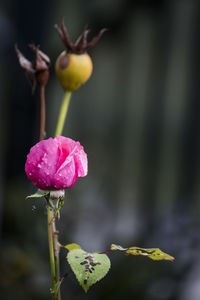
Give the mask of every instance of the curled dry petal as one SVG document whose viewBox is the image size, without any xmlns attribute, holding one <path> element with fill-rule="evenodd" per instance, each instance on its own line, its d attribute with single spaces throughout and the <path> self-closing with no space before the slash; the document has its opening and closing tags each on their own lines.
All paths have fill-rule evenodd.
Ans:
<svg viewBox="0 0 200 300">
<path fill-rule="evenodd" d="M 15 46 L 15 50 L 17 55 L 20 66 L 25 70 L 30 83 L 31 83 L 32 89 L 34 91 L 36 85 L 36 81 L 41 87 L 41 85 L 45 86 L 47 84 L 49 76 L 49 69 L 50 61 L 49 57 L 36 46 L 34 44 L 30 44 L 29 47 L 35 52 L 36 58 L 34 62 L 29 61 L 21 52 L 18 48 L 17 43 Z"/>
<path fill-rule="evenodd" d="M 73 52 L 74 48 L 74 46 L 70 39 L 67 29 L 65 26 L 63 20 L 60 29 L 59 27 L 56 23 L 55 26 L 55 27 L 61 39 L 67 48 L 69 52 Z"/>
<path fill-rule="evenodd" d="M 39 51 L 39 47 L 37 47 L 33 44 L 29 44 L 29 46 L 36 54 L 36 59 L 40 58 L 42 60 L 48 65 L 50 65 L 50 59 L 45 53 L 40 50 Z"/>
<path fill-rule="evenodd" d="M 15 49 L 18 59 L 20 66 L 26 70 L 28 72 L 35 73 L 35 71 L 33 67 L 32 62 L 25 58 L 25 57 L 18 48 L 18 46 L 19 45 L 15 44 Z"/>
<path fill-rule="evenodd" d="M 87 44 L 85 48 L 85 50 L 87 50 L 95 45 L 100 39 L 105 31 L 108 31 L 106 30 L 108 29 L 105 28 L 101 29 L 97 36 L 93 37 L 93 39 L 88 43 Z"/>
<path fill-rule="evenodd" d="M 28 177 L 37 188 L 44 190 L 56 190 L 69 188 L 73 186 L 79 177 L 83 177 L 87 175 L 88 170 L 88 166 L 87 155 L 84 151 L 83 147 L 80 143 L 68 138 L 62 136 L 58 136 L 55 138 L 50 138 L 46 140 L 42 140 L 30 149 L 30 153 L 28 154 L 25 166 L 25 170 Z"/>
<path fill-rule="evenodd" d="M 80 37 L 76 40 L 75 45 L 77 50 L 80 51 L 82 50 L 80 49 L 85 49 L 87 45 L 87 37 L 90 31 L 91 30 L 84 30 Z"/>
<path fill-rule="evenodd" d="M 89 29 L 85 28 L 83 32 L 78 38 L 74 44 L 70 39 L 67 29 L 65 26 L 63 20 L 60 27 L 56 24 L 55 27 L 58 33 L 66 48 L 68 53 L 82 54 L 86 52 L 89 48 L 93 47 L 99 40 L 107 29 L 103 29 L 89 42 L 87 42 L 87 38 L 88 34 L 90 31 Z"/>
</svg>

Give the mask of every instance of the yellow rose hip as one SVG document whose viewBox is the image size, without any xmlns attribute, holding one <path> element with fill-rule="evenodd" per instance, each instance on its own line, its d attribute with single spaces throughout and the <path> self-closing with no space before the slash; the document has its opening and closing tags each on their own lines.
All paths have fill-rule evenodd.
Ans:
<svg viewBox="0 0 200 300">
<path fill-rule="evenodd" d="M 85 29 L 79 38 L 78 38 L 74 44 L 70 39 L 66 28 L 63 22 L 59 28 L 56 24 L 57 31 L 60 37 L 64 43 L 66 50 L 61 53 L 58 57 L 56 61 L 55 68 L 57 76 L 64 90 L 67 90 L 72 92 L 76 90 L 87 81 L 90 77 L 92 73 L 93 68 L 93 64 L 91 58 L 88 54 L 87 51 L 90 47 L 94 46 L 104 33 L 105 29 L 103 29 L 99 32 L 97 36 L 93 38 L 90 42 L 87 42 L 87 38 L 89 30 Z"/>
<path fill-rule="evenodd" d="M 76 90 L 89 79 L 92 73 L 93 68 L 93 64 L 91 58 L 87 53 L 81 54 L 69 54 L 65 51 L 63 51 L 59 56 L 56 61 L 55 68 L 57 76 L 64 90 L 74 91 Z"/>
</svg>

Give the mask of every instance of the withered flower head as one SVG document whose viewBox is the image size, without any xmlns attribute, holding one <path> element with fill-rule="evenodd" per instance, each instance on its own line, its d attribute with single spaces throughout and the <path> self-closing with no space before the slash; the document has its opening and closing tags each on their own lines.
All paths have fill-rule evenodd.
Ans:
<svg viewBox="0 0 200 300">
<path fill-rule="evenodd" d="M 46 86 L 49 76 L 49 70 L 50 60 L 48 56 L 43 52 L 38 48 L 40 47 L 33 45 L 35 44 L 30 44 L 29 46 L 34 53 L 35 53 L 36 57 L 34 62 L 32 62 L 25 58 L 24 56 L 18 48 L 17 44 L 15 45 L 15 49 L 19 62 L 20 66 L 24 69 L 25 69 L 28 79 L 30 82 L 32 87 L 32 91 L 34 92 L 36 85 L 36 83 L 41 86 Z"/>
<path fill-rule="evenodd" d="M 90 48 L 94 46 L 99 40 L 107 29 L 104 28 L 100 30 L 100 31 L 95 37 L 94 36 L 90 42 L 87 42 L 87 37 L 90 31 L 89 29 L 85 29 L 81 35 L 78 38 L 74 44 L 70 39 L 67 29 L 64 24 L 64 21 L 62 21 L 60 28 L 56 23 L 55 27 L 59 35 L 67 49 L 67 53 L 81 54 L 85 53 Z"/>
</svg>

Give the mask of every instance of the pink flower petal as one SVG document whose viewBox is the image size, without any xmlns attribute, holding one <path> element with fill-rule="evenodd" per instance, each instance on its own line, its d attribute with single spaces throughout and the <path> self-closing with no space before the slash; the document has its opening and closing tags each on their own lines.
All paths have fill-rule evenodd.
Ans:
<svg viewBox="0 0 200 300">
<path fill-rule="evenodd" d="M 79 176 L 86 176 L 88 171 L 87 166 L 87 156 L 79 142 L 76 142 L 72 139 L 61 136 L 57 136 L 56 138 L 50 138 L 46 140 L 41 141 L 31 148 L 30 152 L 27 156 L 27 160 L 25 166 L 25 170 L 28 177 L 36 187 L 45 190 L 55 190 L 69 188 L 73 186 L 77 180 Z"/>
</svg>

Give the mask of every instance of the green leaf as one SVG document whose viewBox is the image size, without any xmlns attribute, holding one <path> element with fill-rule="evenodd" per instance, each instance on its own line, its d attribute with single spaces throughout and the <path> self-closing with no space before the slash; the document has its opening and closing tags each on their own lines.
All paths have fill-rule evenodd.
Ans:
<svg viewBox="0 0 200 300">
<path fill-rule="evenodd" d="M 110 248 L 111 251 L 120 251 L 124 252 L 128 254 L 134 255 L 138 255 L 145 256 L 153 260 L 165 260 L 174 261 L 174 257 L 173 257 L 162 251 L 158 248 L 144 249 L 146 248 L 132 247 L 124 248 L 119 245 L 112 244 Z"/>
<path fill-rule="evenodd" d="M 46 191 L 38 189 L 36 193 L 33 194 L 26 197 L 26 199 L 36 198 L 40 198 L 45 197 L 50 193 L 50 191 Z"/>
<path fill-rule="evenodd" d="M 76 249 L 81 249 L 81 248 L 78 244 L 74 243 L 70 243 L 72 244 L 68 244 L 63 247 L 65 248 L 69 251 Z"/>
<path fill-rule="evenodd" d="M 106 275 L 110 268 L 110 261 L 107 255 L 103 254 L 93 253 L 89 253 L 81 249 L 74 249 L 70 251 L 69 252 L 67 256 L 68 263 L 70 264 L 71 268 L 75 275 L 79 283 L 84 290 L 86 293 L 90 287 L 91 286 L 100 280 Z"/>
</svg>

